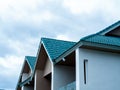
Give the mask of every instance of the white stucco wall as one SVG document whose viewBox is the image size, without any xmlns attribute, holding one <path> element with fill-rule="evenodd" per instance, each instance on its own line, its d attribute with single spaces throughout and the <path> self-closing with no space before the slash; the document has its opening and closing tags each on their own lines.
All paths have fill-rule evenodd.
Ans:
<svg viewBox="0 0 120 90">
<path fill-rule="evenodd" d="M 78 87 L 80 87 L 76 89 L 79 90 L 120 90 L 120 84 L 119 86 L 120 80 L 120 54 L 118 54 L 107 52 L 97 51 L 93 50 L 81 49 L 77 49 L 76 52 L 77 53 L 76 57 L 77 61 L 76 59 L 76 71 L 77 69 L 76 73 L 77 71 L 76 79 L 77 87 Z M 83 66 L 84 59 L 87 59 L 88 61 L 88 65 L 87 78 L 87 82 L 85 85 L 84 82 L 84 64 Z M 78 85 L 79 83 L 79 86 Z"/>
<path fill-rule="evenodd" d="M 59 90 L 59 88 L 64 86 L 74 81 L 75 81 L 75 68 L 73 67 L 60 65 L 56 65 L 53 67 L 53 71 L 52 76 L 53 74 L 52 79 L 52 83 L 53 87 L 52 85 L 52 90 Z"/>
<path fill-rule="evenodd" d="M 48 75 L 49 74 L 52 72 L 52 68 L 51 70 L 52 66 L 51 68 L 52 65 L 49 59 L 47 59 L 44 70 L 44 76 Z"/>
<path fill-rule="evenodd" d="M 51 82 L 49 81 L 45 78 L 44 78 L 43 74 L 45 74 L 43 72 L 45 71 L 40 70 L 36 70 L 35 75 L 35 79 L 34 83 L 35 81 L 34 86 L 34 90 L 51 90 Z"/>
</svg>

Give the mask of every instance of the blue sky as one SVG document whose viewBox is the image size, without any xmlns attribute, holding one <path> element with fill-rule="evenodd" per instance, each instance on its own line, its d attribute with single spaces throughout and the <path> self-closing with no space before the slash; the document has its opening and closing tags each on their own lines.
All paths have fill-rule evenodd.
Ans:
<svg viewBox="0 0 120 90">
<path fill-rule="evenodd" d="M 0 89 L 10 90 L 14 90 L 18 79 L 25 55 L 36 55 L 38 47 L 39 42 L 41 37 L 46 37 L 60 39 L 64 40 L 77 41 L 82 37 L 99 31 L 112 24 L 120 19 L 120 4 L 119 6 L 120 0 L 0 0 Z"/>
</svg>

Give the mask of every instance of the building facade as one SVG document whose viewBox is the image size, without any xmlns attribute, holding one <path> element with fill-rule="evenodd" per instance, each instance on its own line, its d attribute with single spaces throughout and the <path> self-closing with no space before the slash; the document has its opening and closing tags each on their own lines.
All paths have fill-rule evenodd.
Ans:
<svg viewBox="0 0 120 90">
<path fill-rule="evenodd" d="M 81 39 L 77 42 L 72 42 L 53 39 L 45 38 L 41 38 L 37 54 L 35 57 L 30 56 L 25 58 L 25 61 L 17 84 L 16 90 L 120 90 L 119 84 L 120 80 L 119 76 L 120 72 L 120 21 L 119 21 L 101 31 L 91 35 L 85 37 Z"/>
</svg>

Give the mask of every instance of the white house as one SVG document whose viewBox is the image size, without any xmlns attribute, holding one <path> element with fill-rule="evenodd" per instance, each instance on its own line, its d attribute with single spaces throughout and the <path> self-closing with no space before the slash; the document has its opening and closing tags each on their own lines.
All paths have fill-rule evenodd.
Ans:
<svg viewBox="0 0 120 90">
<path fill-rule="evenodd" d="M 31 76 L 29 80 L 25 83 L 21 85 L 20 86 L 21 80 L 16 86 L 22 89 L 19 89 L 16 88 L 16 90 L 28 90 L 24 88 L 21 88 L 27 85 L 27 84 L 32 82 L 34 87 L 32 90 L 120 90 L 119 84 L 120 80 L 119 73 L 120 75 L 120 21 L 95 34 L 91 35 L 90 35 L 81 39 L 77 42 L 78 43 L 59 40 L 44 38 L 42 38 L 40 43 L 33 70 L 30 76 Z"/>
</svg>

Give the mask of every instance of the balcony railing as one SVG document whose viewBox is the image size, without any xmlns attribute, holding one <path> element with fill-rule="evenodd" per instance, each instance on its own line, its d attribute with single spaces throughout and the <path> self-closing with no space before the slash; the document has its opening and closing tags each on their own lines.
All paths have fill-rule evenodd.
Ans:
<svg viewBox="0 0 120 90">
<path fill-rule="evenodd" d="M 73 82 L 65 86 L 60 88 L 59 90 L 76 90 L 76 82 Z"/>
</svg>

